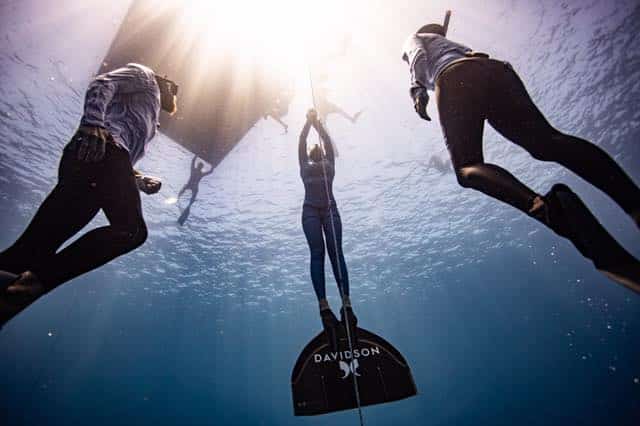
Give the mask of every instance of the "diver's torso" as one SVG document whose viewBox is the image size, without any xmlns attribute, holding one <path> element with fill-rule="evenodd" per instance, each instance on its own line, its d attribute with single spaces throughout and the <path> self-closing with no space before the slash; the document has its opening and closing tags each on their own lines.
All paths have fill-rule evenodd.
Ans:
<svg viewBox="0 0 640 426">
<path fill-rule="evenodd" d="M 159 95 L 151 91 L 131 93 L 116 95 L 108 107 L 105 116 L 105 125 L 107 129 L 117 142 L 125 147 L 129 152 L 132 164 L 141 158 L 144 154 L 146 144 L 156 135 L 160 104 Z"/>
<path fill-rule="evenodd" d="M 466 58 L 465 53 L 472 50 L 468 47 L 452 41 L 438 34 L 422 33 L 412 35 L 405 43 L 403 50 L 411 67 L 414 67 L 417 61 L 421 60 L 425 60 L 426 68 L 419 70 L 426 75 L 421 76 L 425 81 L 427 88 L 432 89 L 435 87 L 435 83 L 440 74 L 450 65 L 455 61 Z"/>
<path fill-rule="evenodd" d="M 318 162 L 305 163 L 301 169 L 301 175 L 305 189 L 305 196 L 304 205 L 316 207 L 328 207 L 330 203 L 335 205 L 335 200 L 333 196 L 332 187 L 333 180 L 335 175 L 335 171 L 333 165 L 328 161 L 324 160 L 322 163 Z M 329 197 L 327 200 L 327 188 L 328 187 Z M 325 171 L 327 181 L 325 185 Z"/>
</svg>

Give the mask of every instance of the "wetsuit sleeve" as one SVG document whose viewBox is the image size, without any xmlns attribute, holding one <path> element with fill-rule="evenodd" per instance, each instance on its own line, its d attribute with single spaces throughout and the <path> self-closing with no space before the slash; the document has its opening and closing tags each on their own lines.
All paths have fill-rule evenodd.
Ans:
<svg viewBox="0 0 640 426">
<path fill-rule="evenodd" d="M 323 126 L 321 122 L 318 121 L 317 130 L 319 134 L 321 139 L 322 139 L 325 150 L 327 160 L 332 164 L 334 164 L 334 159 L 335 157 L 333 149 L 333 144 L 328 134 Z"/>
<path fill-rule="evenodd" d="M 429 90 L 434 90 L 435 88 L 429 84 L 425 77 L 427 74 L 427 67 L 428 67 L 426 54 L 422 51 L 419 51 L 416 56 L 413 63 L 410 68 L 411 79 L 410 91 L 412 95 L 416 89 L 425 88 Z"/>
<path fill-rule="evenodd" d="M 303 165 L 308 162 L 308 158 L 307 154 L 306 143 L 310 128 L 311 124 L 307 121 L 304 126 L 299 137 L 299 148 L 298 146 L 299 162 L 300 167 L 302 170 Z"/>
<path fill-rule="evenodd" d="M 85 96 L 84 112 L 80 125 L 93 126 L 105 128 L 104 120 L 106 111 L 116 93 L 131 93 L 142 90 L 148 83 L 149 78 L 142 70 L 132 67 L 127 67 L 118 69 L 106 74 L 99 75 L 90 83 Z"/>
<path fill-rule="evenodd" d="M 427 78 L 429 64 L 423 41 L 418 35 L 412 35 L 405 43 L 403 47 L 403 60 L 408 62 L 410 69 L 410 75 L 411 79 L 410 84 L 410 93 L 413 98 L 416 91 L 423 88 L 430 90 L 436 89 L 430 84 Z"/>
</svg>

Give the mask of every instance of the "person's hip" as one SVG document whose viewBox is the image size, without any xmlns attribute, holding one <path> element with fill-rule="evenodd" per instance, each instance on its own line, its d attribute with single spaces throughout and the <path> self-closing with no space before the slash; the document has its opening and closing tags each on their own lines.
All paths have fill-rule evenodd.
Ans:
<svg viewBox="0 0 640 426">
<path fill-rule="evenodd" d="M 111 138 L 106 141 L 105 148 L 105 155 L 101 160 L 93 162 L 80 159 L 78 154 L 78 145 L 72 140 L 64 147 L 62 155 L 59 170 L 59 180 L 74 181 L 82 182 L 88 180 L 95 184 L 98 180 L 109 179 L 119 175 L 133 175 L 133 169 L 130 161 L 128 152 L 116 143 Z"/>
<path fill-rule="evenodd" d="M 443 87 L 452 86 L 460 88 L 464 88 L 464 84 L 460 84 L 461 82 L 470 84 L 482 82 L 488 84 L 490 80 L 500 76 L 501 72 L 515 73 L 512 66 L 509 62 L 491 58 L 487 55 L 479 52 L 474 52 L 469 56 L 455 60 L 446 66 L 440 73 L 436 79 L 435 83 L 437 91 Z"/>
<path fill-rule="evenodd" d="M 324 218 L 328 217 L 330 213 L 339 216 L 339 212 L 335 200 L 331 200 L 330 204 L 322 203 L 324 204 L 316 204 L 309 202 L 305 201 L 303 205 L 302 212 L 302 220 L 313 218 Z"/>
</svg>

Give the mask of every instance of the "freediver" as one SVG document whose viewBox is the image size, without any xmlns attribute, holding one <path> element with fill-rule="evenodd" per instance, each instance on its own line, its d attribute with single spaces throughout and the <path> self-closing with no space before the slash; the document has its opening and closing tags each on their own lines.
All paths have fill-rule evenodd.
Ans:
<svg viewBox="0 0 640 426">
<path fill-rule="evenodd" d="M 203 172 L 204 164 L 202 161 L 198 161 L 196 165 L 196 160 L 199 158 L 195 154 L 191 163 L 191 173 L 188 181 L 179 192 L 177 198 L 180 198 L 182 194 L 188 190 L 191 190 L 191 197 L 189 202 L 178 219 L 179 225 L 184 225 L 190 214 L 190 209 L 195 201 L 198 194 L 200 181 L 206 176 L 212 173 L 214 169 L 213 165 L 207 172 Z"/>
<path fill-rule="evenodd" d="M 337 348 L 336 328 L 339 322 L 331 309 L 326 297 L 324 264 L 325 256 L 325 240 L 335 279 L 341 292 L 342 299 L 341 318 L 343 324 L 349 323 L 349 334 L 355 337 L 357 319 L 354 315 L 349 295 L 349 286 L 348 273 L 342 249 L 342 227 L 340 217 L 332 190 L 332 185 L 335 174 L 335 159 L 331 141 L 323 125 L 318 119 L 317 113 L 314 109 L 307 111 L 307 120 L 300 134 L 298 148 L 300 173 L 305 189 L 305 196 L 302 213 L 302 225 L 310 250 L 310 271 L 312 282 L 319 304 L 321 320 L 331 346 Z M 326 154 L 324 156 L 321 145 L 315 143 L 307 154 L 307 137 L 312 126 L 316 129 L 322 141 Z"/>
<path fill-rule="evenodd" d="M 279 124 L 281 125 L 284 131 L 283 133 L 286 134 L 288 133 L 288 125 L 281 119 L 278 111 L 274 109 L 265 114 L 263 117 L 265 120 L 270 117 L 271 118 Z"/>
<path fill-rule="evenodd" d="M 318 84 L 313 89 L 315 101 L 315 105 L 320 121 L 324 123 L 328 122 L 329 115 L 338 115 L 349 121 L 350 123 L 355 124 L 358 120 L 363 111 L 361 110 L 354 114 L 350 114 L 346 111 L 336 104 L 329 100 L 329 91 L 326 85 L 328 81 L 328 70 L 325 64 L 339 62 L 347 55 L 352 42 L 350 35 L 345 34 L 337 51 L 332 52 L 325 56 L 314 66 L 315 72 L 312 80 Z M 318 67 L 322 68 L 318 72 Z"/>
<path fill-rule="evenodd" d="M 482 148 L 483 127 L 485 120 L 506 138 L 528 151 L 535 159 L 555 162 L 567 168 L 607 194 L 640 226 L 640 190 L 616 162 L 595 144 L 555 129 L 537 108 L 515 70 L 508 62 L 492 59 L 486 54 L 473 51 L 468 47 L 446 39 L 447 16 L 444 26 L 437 24 L 425 25 L 407 39 L 403 47 L 403 60 L 410 65 L 411 83 L 410 92 L 417 114 L 424 120 L 431 121 L 426 109 L 429 99 L 428 90 L 435 91 L 438 111 L 445 141 L 458 182 L 461 186 L 475 189 L 512 206 L 541 222 L 558 234 L 570 240 L 582 254 L 593 261 L 597 269 L 616 281 L 639 292 L 640 264 L 613 240 L 574 193 L 566 185 L 556 184 L 546 196 L 536 193 L 502 167 L 484 162 Z M 617 247 L 618 257 L 606 252 L 591 241 L 592 235 L 587 235 L 574 224 L 578 219 L 593 225 L 593 235 L 598 227 L 599 234 L 607 245 Z"/>
<path fill-rule="evenodd" d="M 130 63 L 124 67 L 96 76 L 87 89 L 83 113 L 78 130 L 63 150 L 58 173 L 58 183 L 40 206 L 27 228 L 14 244 L 0 254 L 0 269 L 19 275 L 0 295 L 0 325 L 41 296 L 73 278 L 95 269 L 143 244 L 147 237 L 147 228 L 143 217 L 139 190 L 148 194 L 158 193 L 162 185 L 159 179 L 142 175 L 132 167 L 145 154 L 145 147 L 156 134 L 160 108 L 171 114 L 176 113 L 177 85 L 168 79 L 155 75 L 154 71 L 143 65 Z M 60 247 L 92 220 L 101 208 L 104 212 L 110 225 L 91 230 L 59 252 Z"/>
<path fill-rule="evenodd" d="M 435 155 L 432 155 L 428 163 L 425 167 L 427 171 L 431 168 L 435 169 L 443 175 L 448 173 L 452 171 L 450 165 L 446 161 Z"/>
<path fill-rule="evenodd" d="M 195 154 L 191 162 L 191 173 L 188 181 L 179 192 L 176 198 L 180 198 L 187 190 L 191 191 L 191 197 L 187 207 L 186 207 L 183 212 L 189 212 L 198 195 L 200 181 L 206 176 L 212 173 L 215 167 L 211 166 L 209 170 L 203 173 L 204 166 L 204 162 L 198 161 L 198 156 Z M 185 223 L 188 213 L 187 215 L 181 214 L 179 221 L 181 225 Z"/>
<path fill-rule="evenodd" d="M 271 107 L 263 116 L 265 120 L 270 117 L 282 126 L 284 131 L 284 135 L 288 133 L 288 126 L 282 119 L 283 116 L 286 115 L 287 110 L 286 105 L 283 109 L 282 103 L 283 103 L 282 99 L 276 98 Z"/>
<path fill-rule="evenodd" d="M 359 111 L 352 115 L 347 112 L 337 105 L 331 102 L 328 98 L 328 90 L 324 87 L 320 86 L 315 89 L 315 99 L 320 121 L 325 122 L 328 120 L 328 116 L 332 114 L 338 115 L 344 118 L 353 124 L 356 123 L 363 111 Z"/>
</svg>

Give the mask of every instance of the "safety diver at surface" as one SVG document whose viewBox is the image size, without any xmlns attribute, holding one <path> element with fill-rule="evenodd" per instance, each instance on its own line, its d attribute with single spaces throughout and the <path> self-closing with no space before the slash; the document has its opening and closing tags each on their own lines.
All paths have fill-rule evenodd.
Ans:
<svg viewBox="0 0 640 426">
<path fill-rule="evenodd" d="M 17 279 L 6 288 L 1 299 L 10 304 L 0 308 L 16 313 L 39 297 L 67 281 L 92 270 L 142 245 L 147 237 L 147 228 L 143 217 L 139 190 L 148 194 L 158 193 L 162 184 L 159 179 L 145 176 L 133 169 L 133 165 L 144 155 L 146 146 L 157 133 L 160 108 L 171 114 L 176 113 L 177 85 L 171 81 L 156 75 L 153 70 L 145 66 L 131 63 L 123 67 L 95 77 L 86 91 L 84 110 L 78 130 L 64 149 L 60 163 L 57 184 L 40 206 L 27 228 L 14 244 L 0 254 L 0 269 L 19 275 Z M 93 219 L 102 208 L 110 225 L 91 230 L 60 251 L 60 247 Z"/>
<path fill-rule="evenodd" d="M 307 120 L 300 134 L 298 147 L 300 173 L 305 189 L 305 196 L 302 214 L 302 225 L 310 250 L 310 272 L 313 285 L 318 301 L 322 323 L 331 344 L 335 348 L 337 319 L 330 308 L 326 295 L 324 266 L 325 254 L 325 244 L 331 262 L 332 270 L 342 296 L 341 319 L 343 324 L 349 324 L 350 335 L 355 337 L 357 319 L 354 315 L 349 295 L 349 284 L 348 273 L 342 249 L 342 224 L 332 190 L 332 185 L 335 174 L 335 158 L 331 141 L 315 110 L 309 110 L 306 116 Z M 318 132 L 326 153 L 324 155 L 320 144 L 314 144 L 307 154 L 307 139 L 311 126 Z"/>
<path fill-rule="evenodd" d="M 485 120 L 503 136 L 526 150 L 537 160 L 555 162 L 567 168 L 607 194 L 640 226 L 640 190 L 616 162 L 604 151 L 593 143 L 561 132 L 553 127 L 535 105 L 515 70 L 508 62 L 492 59 L 484 53 L 473 52 L 470 48 L 446 38 L 447 17 L 444 25 L 430 24 L 422 27 L 408 38 L 403 47 L 403 59 L 410 65 L 411 83 L 410 92 L 416 113 L 424 120 L 431 121 L 426 109 L 429 99 L 428 90 L 435 91 L 441 126 L 454 170 L 461 186 L 475 189 L 512 206 L 543 223 L 558 234 L 567 238 L 607 276 L 637 291 L 640 277 L 640 263 L 621 249 L 626 255 L 616 257 L 586 246 L 583 239 L 571 226 L 572 212 L 563 210 L 558 193 L 563 192 L 575 195 L 564 185 L 556 185 L 546 196 L 536 193 L 503 168 L 484 161 L 482 147 L 483 128 Z"/>
</svg>

